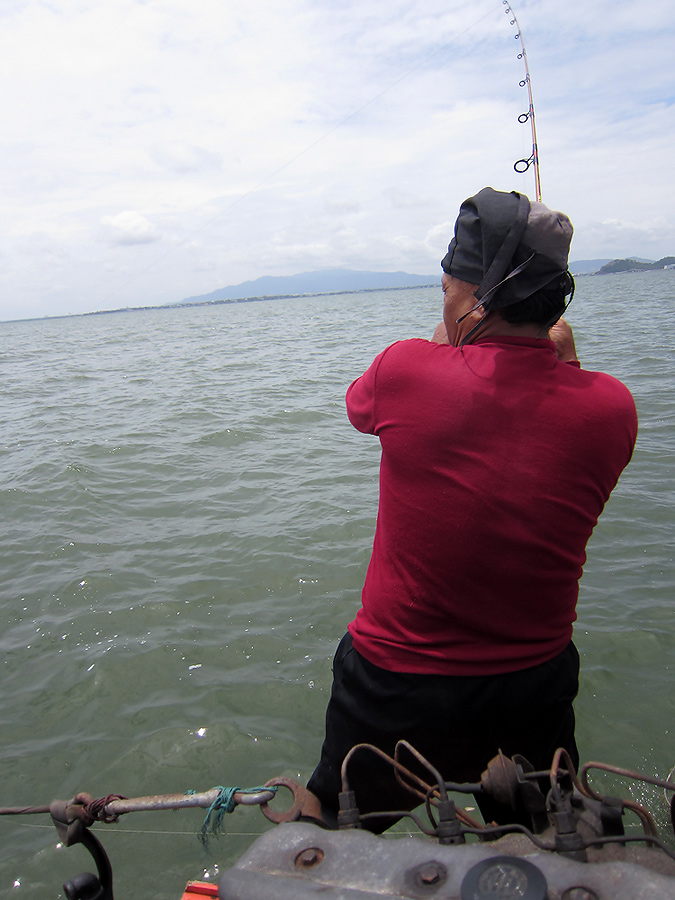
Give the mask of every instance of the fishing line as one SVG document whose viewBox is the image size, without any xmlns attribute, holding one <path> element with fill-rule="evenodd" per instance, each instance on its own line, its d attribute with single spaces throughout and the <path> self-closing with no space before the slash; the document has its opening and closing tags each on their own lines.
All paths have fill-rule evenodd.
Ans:
<svg viewBox="0 0 675 900">
<path fill-rule="evenodd" d="M 528 60 L 522 32 L 515 13 L 508 0 L 502 0 L 505 14 L 512 16 L 510 24 L 516 28 L 515 39 L 520 41 L 521 51 L 516 57 L 524 62 L 525 78 L 519 82 L 520 87 L 526 87 L 528 92 L 529 106 L 528 111 L 518 116 L 518 120 L 522 125 L 530 121 L 532 137 L 532 153 L 529 158 L 517 160 L 513 167 L 517 173 L 524 174 L 532 165 L 534 173 L 536 201 L 541 201 L 540 173 L 538 147 L 535 120 L 535 114 Z"/>
<path fill-rule="evenodd" d="M 105 302 L 118 294 L 204 230 L 210 226 L 244 200 L 261 190 L 282 172 L 380 99 L 442 52 L 453 44 L 446 42 L 409 69 L 360 106 L 340 120 L 323 134 L 310 143 L 280 166 L 271 172 L 255 186 L 237 197 L 214 216 L 191 231 L 183 238 L 136 273 L 114 290 L 102 297 L 101 302 Z M 492 8 L 454 36 L 453 43 L 473 29 L 492 14 Z"/>
<path fill-rule="evenodd" d="M 117 824 L 114 829 L 105 832 L 106 840 L 113 835 L 117 836 L 132 835 L 167 836 L 180 836 L 195 837 L 198 833 L 198 829 L 189 831 L 175 830 L 133 829 L 122 827 Z M 42 829 L 54 832 L 54 824 L 45 824 L 20 822 L 15 824 L 18 828 Z M 226 837 L 259 837 L 262 832 L 246 832 L 236 831 L 229 829 L 224 833 Z"/>
<path fill-rule="evenodd" d="M 118 822 L 113 830 L 105 831 L 106 841 L 110 835 L 120 836 L 131 835 L 166 836 L 195 837 L 198 832 L 194 830 L 187 831 L 179 830 L 135 829 L 120 826 Z M 260 838 L 262 831 L 250 832 L 236 831 L 228 827 L 224 834 L 225 838 L 246 837 Z M 54 832 L 54 825 L 22 822 L 17 822 L 15 827 L 33 829 L 41 829 Z M 392 827 L 388 833 L 392 834 L 413 836 L 414 832 L 409 829 Z"/>
</svg>

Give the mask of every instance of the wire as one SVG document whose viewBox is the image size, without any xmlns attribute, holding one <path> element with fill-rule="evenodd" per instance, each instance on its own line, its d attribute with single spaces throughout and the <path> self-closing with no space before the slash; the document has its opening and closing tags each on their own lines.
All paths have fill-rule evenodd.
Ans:
<svg viewBox="0 0 675 900">
<path fill-rule="evenodd" d="M 583 765 L 580 775 L 582 781 L 585 787 L 590 791 L 591 795 L 594 793 L 588 784 L 588 772 L 592 769 L 596 769 L 605 771 L 634 780 L 651 784 L 669 790 L 675 791 L 675 782 L 668 780 L 666 781 L 627 769 L 599 762 L 592 761 Z"/>
<path fill-rule="evenodd" d="M 195 837 L 196 831 L 172 830 L 140 829 L 128 828 L 118 823 L 115 828 L 106 832 L 105 838 L 107 842 L 111 836 L 120 837 L 131 835 L 168 836 L 172 835 L 190 837 Z M 54 833 L 54 825 L 24 822 L 21 822 L 16 824 L 21 828 L 38 829 L 43 829 Z M 228 828 L 227 837 L 258 837 L 263 833 L 259 831 L 249 832 L 234 831 Z"/>
<path fill-rule="evenodd" d="M 402 787 L 425 802 L 431 824 L 435 825 L 430 805 L 447 800 L 447 790 L 476 790 L 480 785 L 461 785 L 444 782 L 439 772 L 414 748 L 406 740 L 401 740 L 396 743 L 394 759 L 374 745 L 363 743 L 354 745 L 344 758 L 341 768 L 341 786 L 343 792 L 349 792 L 350 788 L 347 773 L 348 766 L 354 755 L 360 751 L 369 751 L 378 756 L 392 766 L 397 780 Z M 437 782 L 435 786 L 428 784 L 421 778 L 402 765 L 399 759 L 401 749 L 407 749 L 417 761 L 433 774 Z M 476 828 L 481 828 L 480 824 L 463 810 L 457 808 L 456 813 L 457 819 L 465 825 Z M 391 812 L 384 810 L 360 815 L 361 819 L 378 816 L 403 816 L 409 814 L 398 811 Z M 416 817 L 410 816 L 418 823 L 418 827 L 426 833 L 420 826 Z M 433 794 L 439 793 L 439 801 Z"/>
</svg>

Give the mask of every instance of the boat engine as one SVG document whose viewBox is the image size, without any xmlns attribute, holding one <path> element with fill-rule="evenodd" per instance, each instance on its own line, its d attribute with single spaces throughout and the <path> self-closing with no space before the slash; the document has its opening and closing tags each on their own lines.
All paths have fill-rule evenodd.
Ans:
<svg viewBox="0 0 675 900">
<path fill-rule="evenodd" d="M 557 752 L 550 772 L 535 772 L 523 757 L 506 758 L 500 753 L 490 764 L 477 785 L 448 784 L 411 746 L 401 741 L 393 763 L 400 781 L 424 799 L 429 825 L 416 814 L 407 814 L 428 839 L 412 836 L 385 838 L 363 830 L 378 814 L 360 815 L 346 777 L 349 758 L 345 760 L 337 831 L 302 822 L 284 824 L 260 837 L 240 860 L 220 878 L 218 900 L 308 900 L 319 894 L 327 900 L 373 900 L 386 897 L 439 900 L 662 900 L 675 896 L 675 853 L 658 838 L 652 816 L 636 803 L 598 795 L 588 784 L 588 771 L 597 767 L 629 777 L 644 777 L 600 764 L 588 763 L 577 777 L 564 751 Z M 520 822 L 529 819 L 528 825 L 481 825 L 454 804 L 450 792 L 487 794 L 511 807 Z M 429 786 L 400 763 L 400 750 L 406 750 L 433 775 L 434 784 Z M 627 834 L 623 819 L 628 810 L 636 815 L 643 829 L 637 834 Z M 546 782 L 551 786 L 546 796 L 540 786 Z M 359 750 L 381 752 L 360 744 Z"/>
</svg>

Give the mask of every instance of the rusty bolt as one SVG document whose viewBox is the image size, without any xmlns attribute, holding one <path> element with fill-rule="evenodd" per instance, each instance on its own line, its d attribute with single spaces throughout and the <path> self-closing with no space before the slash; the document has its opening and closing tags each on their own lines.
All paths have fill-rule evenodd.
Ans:
<svg viewBox="0 0 675 900">
<path fill-rule="evenodd" d="M 303 850 L 295 857 L 295 864 L 296 868 L 309 868 L 319 864 L 324 859 L 324 852 L 319 848 L 311 847 Z"/>
<path fill-rule="evenodd" d="M 562 896 L 562 900 L 598 900 L 597 894 L 593 891 L 584 887 L 572 887 L 565 891 Z"/>
<path fill-rule="evenodd" d="M 442 878 L 442 873 L 439 868 L 435 863 L 429 863 L 424 865 L 419 869 L 418 874 L 419 881 L 426 886 L 432 886 L 438 884 Z"/>
</svg>

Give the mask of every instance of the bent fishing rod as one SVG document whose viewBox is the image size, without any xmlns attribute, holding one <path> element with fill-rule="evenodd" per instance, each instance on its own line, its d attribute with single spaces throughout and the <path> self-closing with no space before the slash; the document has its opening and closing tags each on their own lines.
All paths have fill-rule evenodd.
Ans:
<svg viewBox="0 0 675 900">
<path fill-rule="evenodd" d="M 511 16 L 510 25 L 516 27 L 515 39 L 520 41 L 521 51 L 516 57 L 524 62 L 525 78 L 519 82 L 520 87 L 527 87 L 529 106 L 528 111 L 518 116 L 518 121 L 522 124 L 526 124 L 529 119 L 531 127 L 532 139 L 532 155 L 527 159 L 518 159 L 514 165 L 514 170 L 523 175 L 532 165 L 534 174 L 536 200 L 541 202 L 541 192 L 539 159 L 535 120 L 535 114 L 529 68 L 526 50 L 522 33 L 514 9 L 508 0 L 502 0 L 506 14 Z"/>
</svg>

